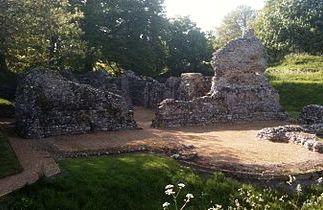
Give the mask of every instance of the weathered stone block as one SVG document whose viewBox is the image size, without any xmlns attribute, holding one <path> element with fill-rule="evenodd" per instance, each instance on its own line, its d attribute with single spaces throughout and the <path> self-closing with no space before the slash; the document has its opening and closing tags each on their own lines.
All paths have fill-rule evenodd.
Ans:
<svg viewBox="0 0 323 210">
<path fill-rule="evenodd" d="M 78 83 L 67 79 L 57 72 L 46 69 L 33 69 L 26 72 L 22 75 L 18 84 L 16 98 L 16 122 L 19 133 L 26 138 L 39 138 L 67 134 L 75 134 L 86 133 L 94 131 L 108 131 L 124 129 L 132 129 L 137 127 L 133 117 L 133 113 L 128 110 L 125 100 L 120 96 L 105 90 L 97 89 L 92 86 Z"/>
</svg>

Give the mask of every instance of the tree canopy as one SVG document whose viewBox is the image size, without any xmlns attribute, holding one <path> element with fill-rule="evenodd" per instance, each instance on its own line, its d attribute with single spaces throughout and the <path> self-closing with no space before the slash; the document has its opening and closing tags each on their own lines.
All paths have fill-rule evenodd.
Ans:
<svg viewBox="0 0 323 210">
<path fill-rule="evenodd" d="M 323 1 L 311 0 L 268 0 L 264 9 L 260 13 L 254 24 L 258 36 L 263 42 L 269 50 L 272 58 L 280 58 L 284 55 L 293 52 L 293 53 L 304 52 L 314 54 L 323 53 Z"/>
<path fill-rule="evenodd" d="M 211 60 L 212 51 L 209 47 L 207 39 L 205 33 L 202 32 L 200 28 L 197 27 L 195 23 L 191 21 L 188 17 L 182 17 L 180 18 L 172 19 L 169 24 L 167 40 L 166 41 L 168 48 L 167 66 L 169 70 L 168 74 L 170 75 L 177 76 L 184 72 L 208 72 L 209 66 L 205 63 Z"/>
<path fill-rule="evenodd" d="M 19 72 L 33 66 L 48 66 L 54 69 L 70 69 L 88 71 L 99 68 L 107 69 L 119 74 L 121 69 L 133 70 L 139 74 L 152 76 L 163 75 L 172 75 L 177 76 L 183 72 L 209 72 L 212 51 L 223 46 L 229 41 L 240 36 L 246 28 L 251 26 L 255 28 L 258 36 L 268 48 L 272 58 L 278 58 L 290 52 L 304 52 L 312 54 L 321 54 L 323 47 L 323 1 L 311 0 L 267 0 L 265 8 L 258 12 L 247 6 L 240 6 L 227 15 L 220 26 L 211 35 L 204 32 L 188 17 L 169 19 L 165 16 L 164 0 L 159 0 L 19 0 L 0 0 L 0 72 L 10 71 Z"/>
<path fill-rule="evenodd" d="M 212 44 L 215 49 L 221 48 L 222 47 L 229 41 L 241 36 L 245 30 L 249 28 L 251 24 L 251 22 L 255 19 L 256 15 L 256 11 L 249 6 L 241 5 L 231 12 L 225 16 L 220 26 L 215 29 L 214 34 L 212 34 Z"/>
<path fill-rule="evenodd" d="M 116 68 L 130 69 L 136 72 L 148 75 L 154 75 L 164 68 L 166 55 L 164 43 L 162 38 L 165 34 L 164 27 L 165 20 L 162 6 L 163 0 L 94 0 L 90 1 L 74 0 L 73 4 L 79 7 L 84 14 L 81 26 L 85 34 L 84 37 L 88 44 L 86 60 L 86 70 L 92 69 L 98 59 L 107 63 L 113 68 L 113 63 L 116 64 Z"/>
<path fill-rule="evenodd" d="M 53 68 L 65 68 L 76 67 L 79 59 L 84 55 L 84 42 L 80 37 L 82 33 L 77 22 L 83 16 L 78 10 L 71 8 L 68 0 L 41 0 L 37 1 L 29 0 L 1 0 L 1 11 L 0 15 L 1 21 L 0 46 L 1 70 L 8 68 L 13 71 L 20 71 L 27 67 L 38 65 L 41 66 L 50 66 Z"/>
</svg>

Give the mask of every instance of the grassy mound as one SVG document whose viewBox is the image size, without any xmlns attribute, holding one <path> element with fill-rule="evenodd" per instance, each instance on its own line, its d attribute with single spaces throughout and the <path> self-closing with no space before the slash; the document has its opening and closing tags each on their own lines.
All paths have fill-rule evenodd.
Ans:
<svg viewBox="0 0 323 210">
<path fill-rule="evenodd" d="M 323 56 L 315 56 L 304 54 L 292 54 L 287 56 L 286 56 L 284 60 L 280 63 L 272 67 L 268 68 L 266 72 L 267 76 L 271 79 L 273 86 L 280 92 L 281 103 L 286 110 L 295 117 L 300 112 L 305 105 L 312 104 L 323 104 Z"/>
<path fill-rule="evenodd" d="M 245 206 L 250 206 L 249 200 L 253 198 L 257 195 L 275 209 L 292 209 L 292 206 L 287 202 L 278 201 L 282 194 L 269 189 L 263 190 L 228 179 L 219 173 L 209 177 L 204 177 L 195 173 L 190 169 L 180 165 L 175 161 L 171 159 L 159 156 L 151 155 L 138 155 L 125 155 L 113 157 L 103 157 L 97 158 L 65 160 L 60 163 L 63 172 L 60 176 L 44 179 L 31 186 L 28 186 L 6 198 L 0 199 L 0 209 L 44 209 L 48 210 L 53 209 L 110 209 L 108 210 L 133 209 L 147 210 L 156 209 L 162 209 L 162 204 L 167 201 L 171 203 L 171 198 L 164 193 L 166 184 L 177 184 L 182 181 L 186 186 L 181 193 L 178 199 L 178 203 L 182 204 L 186 193 L 193 193 L 194 197 L 189 204 L 187 209 L 207 209 L 215 204 L 220 204 L 224 206 L 233 205 L 236 203 L 236 199 Z M 297 200 L 302 201 L 306 197 L 297 197 Z M 323 191 L 316 189 L 315 194 Z M 294 199 L 294 195 L 290 195 L 290 200 Z"/>
<path fill-rule="evenodd" d="M 18 160 L 7 139 L 5 135 L 0 131 L 0 178 L 17 173 L 21 171 L 22 169 Z"/>
</svg>

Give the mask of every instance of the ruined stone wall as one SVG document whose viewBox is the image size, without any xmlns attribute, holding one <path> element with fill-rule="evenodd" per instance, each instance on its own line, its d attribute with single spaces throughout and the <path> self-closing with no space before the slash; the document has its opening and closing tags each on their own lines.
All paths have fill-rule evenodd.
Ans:
<svg viewBox="0 0 323 210">
<path fill-rule="evenodd" d="M 172 98 L 174 99 L 188 101 L 193 99 L 196 98 L 204 96 L 208 94 L 211 88 L 211 83 L 208 77 L 204 77 L 201 73 L 184 73 L 181 75 L 180 84 L 178 89 L 178 93 L 177 97 Z"/>
<path fill-rule="evenodd" d="M 313 104 L 306 106 L 305 106 L 302 111 L 299 117 L 299 122 L 302 124 L 323 124 L 323 107 L 322 105 L 318 105 Z"/>
<path fill-rule="evenodd" d="M 273 89 L 268 80 L 264 74 L 266 67 L 266 55 L 265 48 L 255 36 L 251 33 L 246 33 L 244 37 L 231 41 L 223 48 L 214 53 L 212 63 L 215 73 L 212 84 L 211 90 L 207 96 L 195 98 L 189 101 L 173 100 L 166 100 L 162 102 L 157 111 L 155 119 L 152 125 L 156 127 L 175 127 L 189 125 L 203 125 L 221 122 L 265 120 L 285 120 L 288 116 L 282 109 L 279 103 L 279 96 L 277 91 Z"/>
<path fill-rule="evenodd" d="M 133 129 L 137 127 L 133 117 L 133 113 L 128 109 L 125 100 L 121 96 L 105 90 L 95 88 L 89 85 L 79 83 L 68 79 L 57 72 L 45 69 L 33 69 L 24 73 L 20 78 L 18 84 L 16 98 L 16 123 L 19 134 L 26 138 L 39 138 L 67 134 L 75 134 L 86 133 L 94 131 L 107 131 L 125 129 Z"/>
<path fill-rule="evenodd" d="M 150 77 L 142 77 L 137 75 L 131 71 L 126 71 L 119 77 L 111 77 L 108 73 L 100 71 L 95 72 L 89 72 L 85 74 L 72 76 L 69 74 L 65 74 L 65 77 L 76 79 L 77 82 L 90 85 L 96 88 L 106 90 L 122 96 L 125 98 L 130 109 L 134 106 L 141 106 L 146 108 L 157 109 L 159 103 L 166 99 L 173 99 L 188 100 L 206 95 L 211 90 L 211 77 L 205 77 L 199 73 L 190 73 L 184 74 L 180 77 L 171 77 L 166 80 L 165 83 L 160 82 Z"/>
</svg>

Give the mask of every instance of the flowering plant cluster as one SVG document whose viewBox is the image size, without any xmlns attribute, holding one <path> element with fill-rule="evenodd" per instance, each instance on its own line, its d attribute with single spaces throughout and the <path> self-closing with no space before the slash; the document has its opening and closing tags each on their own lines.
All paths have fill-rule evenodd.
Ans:
<svg viewBox="0 0 323 210">
<path fill-rule="evenodd" d="M 240 188 L 238 191 L 238 198 L 233 199 L 235 204 L 225 209 L 229 210 L 269 210 L 275 208 L 274 206 L 278 203 L 282 206 L 287 206 L 292 209 L 299 210 L 310 210 L 323 209 L 323 193 L 319 196 L 313 196 L 309 199 L 302 203 L 300 203 L 300 198 L 303 193 L 302 185 L 298 183 L 297 185 L 295 182 L 297 178 L 293 176 L 289 176 L 289 179 L 286 183 L 293 188 L 296 194 L 296 197 L 290 197 L 289 195 L 285 194 L 281 196 L 277 196 L 271 188 L 264 189 L 261 193 L 254 191 L 250 189 Z M 178 198 L 182 189 L 186 186 L 184 185 L 186 184 L 180 183 L 176 186 L 170 184 L 165 187 L 165 194 L 172 197 L 172 204 L 166 201 L 162 206 L 164 210 L 169 210 L 172 206 L 176 210 L 184 210 L 187 206 L 190 201 L 194 198 L 193 194 L 187 193 L 183 203 L 179 209 L 178 204 Z M 207 210 L 224 210 L 223 205 L 216 204 Z M 317 185 L 323 185 L 323 177 L 317 179 Z M 177 189 L 177 191 L 174 190 Z"/>
<path fill-rule="evenodd" d="M 175 188 L 173 184 L 172 186 L 171 184 L 165 186 L 165 194 L 172 197 L 172 199 L 175 210 L 183 210 L 187 205 L 190 201 L 190 200 L 194 198 L 193 194 L 188 193 L 185 197 L 184 202 L 180 208 L 179 208 L 177 199 L 178 199 L 179 196 L 181 191 L 185 186 L 185 184 L 181 183 L 180 182 L 177 186 L 178 190 L 176 193 L 174 189 Z M 172 203 L 166 202 L 162 205 L 164 210 L 166 210 L 170 208 L 171 204 Z"/>
</svg>

